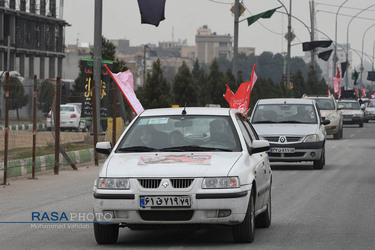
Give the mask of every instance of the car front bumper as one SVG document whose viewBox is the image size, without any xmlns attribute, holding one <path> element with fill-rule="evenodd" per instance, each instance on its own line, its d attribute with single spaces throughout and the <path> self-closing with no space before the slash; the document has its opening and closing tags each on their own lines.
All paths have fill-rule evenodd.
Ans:
<svg viewBox="0 0 375 250">
<path fill-rule="evenodd" d="M 112 215 L 111 223 L 128 225 L 141 224 L 210 224 L 233 225 L 241 223 L 244 219 L 248 204 L 250 192 L 244 189 L 229 190 L 221 190 L 217 192 L 210 190 L 204 193 L 188 194 L 183 192 L 177 193 L 159 193 L 160 196 L 171 195 L 176 196 L 180 195 L 184 196 L 189 195 L 191 198 L 191 206 L 187 208 L 143 208 L 140 204 L 141 196 L 146 195 L 159 195 L 154 192 L 138 194 L 134 194 L 130 191 L 122 194 L 117 192 L 115 194 L 96 189 L 94 193 L 94 212 L 98 217 L 105 218 L 109 218 L 108 213 Z"/>
<path fill-rule="evenodd" d="M 291 162 L 312 161 L 319 160 L 323 151 L 324 145 L 324 141 L 320 142 L 300 143 L 281 144 L 275 143 L 270 143 L 270 148 L 292 148 L 296 151 L 293 153 L 282 153 L 268 152 L 270 162 Z"/>
</svg>

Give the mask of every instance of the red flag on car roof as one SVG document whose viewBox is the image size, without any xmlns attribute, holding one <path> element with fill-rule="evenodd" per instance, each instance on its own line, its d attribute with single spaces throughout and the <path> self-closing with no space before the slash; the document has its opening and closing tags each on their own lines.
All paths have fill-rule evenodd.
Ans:
<svg viewBox="0 0 375 250">
<path fill-rule="evenodd" d="M 111 77 L 116 83 L 120 89 L 126 99 L 130 105 L 135 114 L 137 114 L 141 113 L 144 109 L 143 107 L 137 98 L 134 91 L 133 86 L 133 76 L 131 72 L 129 70 L 115 74 L 112 73 L 107 66 L 106 64 L 105 66 Z"/>
<path fill-rule="evenodd" d="M 241 84 L 236 93 L 233 96 L 233 93 L 227 85 L 227 88 L 226 93 L 223 97 L 228 101 L 230 108 L 238 109 L 243 113 L 248 110 L 249 105 L 250 101 L 250 95 L 255 83 L 257 79 L 257 75 L 255 73 L 255 65 L 254 63 L 250 81 L 241 83 Z"/>
</svg>

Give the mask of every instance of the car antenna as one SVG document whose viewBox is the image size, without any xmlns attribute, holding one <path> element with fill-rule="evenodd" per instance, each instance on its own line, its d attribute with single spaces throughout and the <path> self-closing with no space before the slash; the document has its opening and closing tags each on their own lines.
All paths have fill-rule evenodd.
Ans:
<svg viewBox="0 0 375 250">
<path fill-rule="evenodd" d="M 187 111 L 186 113 L 186 107 L 187 103 L 185 101 L 184 109 L 182 111 L 182 115 L 186 115 Z"/>
</svg>

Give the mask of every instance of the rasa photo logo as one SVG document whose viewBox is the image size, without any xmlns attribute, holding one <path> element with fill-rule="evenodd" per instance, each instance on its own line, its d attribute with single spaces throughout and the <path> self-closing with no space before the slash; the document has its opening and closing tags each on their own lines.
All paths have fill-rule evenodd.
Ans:
<svg viewBox="0 0 375 250">
<path fill-rule="evenodd" d="M 113 217 L 113 213 L 72 213 L 52 211 L 53 212 L 32 212 L 31 217 L 31 228 L 41 229 L 47 228 L 49 229 L 54 228 L 59 229 L 63 228 L 78 229 L 88 229 L 90 223 L 111 223 Z"/>
</svg>

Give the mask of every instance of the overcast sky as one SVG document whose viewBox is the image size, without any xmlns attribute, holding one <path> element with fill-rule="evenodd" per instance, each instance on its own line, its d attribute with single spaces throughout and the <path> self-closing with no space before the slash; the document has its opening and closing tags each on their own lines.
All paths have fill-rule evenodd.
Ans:
<svg viewBox="0 0 375 250">
<path fill-rule="evenodd" d="M 166 0 L 165 13 L 165 20 L 157 27 L 142 23 L 137 0 L 103 0 L 103 21 L 102 34 L 108 39 L 126 39 L 130 41 L 130 46 L 137 46 L 143 44 L 152 43 L 157 45 L 159 41 L 170 41 L 187 40 L 188 45 L 195 45 L 195 37 L 198 28 L 207 25 L 212 31 L 220 35 L 229 34 L 233 36 L 234 32 L 234 18 L 230 10 L 235 0 Z M 270 51 L 274 53 L 286 52 L 287 48 L 287 42 L 284 36 L 287 32 L 287 15 L 277 12 L 269 19 L 262 19 L 248 27 L 245 18 L 282 5 L 276 0 L 242 0 L 246 10 L 240 18 L 239 31 L 239 47 L 255 47 L 256 55 L 260 54 L 264 51 Z M 359 64 L 362 47 L 362 41 L 364 41 L 364 51 L 372 60 L 375 37 L 375 22 L 375 0 L 348 0 L 339 12 L 338 21 L 337 43 L 345 44 L 349 33 L 349 44 L 360 54 L 353 53 L 354 64 Z M 93 44 L 94 36 L 94 12 L 95 0 L 65 0 L 63 17 L 71 26 L 66 28 L 66 44 L 74 44 L 78 41 Z M 304 56 L 301 43 L 310 40 L 308 29 L 300 21 L 311 27 L 309 4 L 310 0 L 292 0 L 292 15 L 299 19 L 292 18 L 292 29 L 296 36 L 292 43 L 292 56 Z M 315 9 L 316 27 L 319 31 L 315 40 L 325 40 L 330 39 L 335 41 L 335 23 L 337 8 L 346 0 L 320 0 L 315 2 Z M 280 0 L 286 7 L 289 12 L 289 0 Z M 360 11 L 372 5 L 374 6 L 358 15 Z M 285 9 L 281 8 L 277 10 L 285 13 Z M 356 18 L 351 18 L 358 14 Z"/>
</svg>

